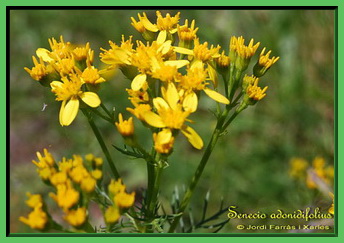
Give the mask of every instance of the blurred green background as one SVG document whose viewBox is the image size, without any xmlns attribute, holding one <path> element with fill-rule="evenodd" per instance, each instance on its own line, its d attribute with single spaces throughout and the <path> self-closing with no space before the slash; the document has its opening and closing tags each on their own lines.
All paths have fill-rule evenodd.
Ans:
<svg viewBox="0 0 344 243">
<path fill-rule="evenodd" d="M 181 24 L 186 19 L 195 19 L 200 40 L 220 45 L 227 51 L 230 37 L 242 35 L 247 41 L 251 38 L 261 42 L 258 53 L 265 47 L 281 58 L 262 79 L 261 85 L 268 85 L 267 97 L 257 105 L 246 110 L 232 124 L 227 135 L 221 138 L 211 157 L 191 203 L 196 221 L 200 216 L 204 197 L 210 190 L 209 213 L 215 212 L 223 197 L 225 205 L 237 205 L 240 212 L 273 212 L 280 208 L 289 213 L 310 206 L 324 206 L 324 211 L 331 204 L 331 200 L 317 191 L 308 189 L 304 184 L 293 180 L 288 174 L 290 158 L 298 156 L 310 161 L 317 155 L 324 157 L 329 165 L 334 162 L 334 10 L 181 10 Z M 74 154 L 92 153 L 104 157 L 81 111 L 71 126 L 62 128 L 57 120 L 60 103 L 55 102 L 53 94 L 30 78 L 23 68 L 33 66 L 31 58 L 38 47 L 48 48 L 48 38 L 63 36 L 65 40 L 77 44 L 90 43 L 96 58 L 95 65 L 99 66 L 99 47 L 108 48 L 108 41 L 120 42 L 122 33 L 140 40 L 140 36 L 130 24 L 130 18 L 145 10 L 10 10 L 10 203 L 10 232 L 34 232 L 17 220 L 20 215 L 26 215 L 31 210 L 24 204 L 26 191 L 48 194 L 50 188 L 42 184 L 31 161 L 36 158 L 35 152 L 48 148 L 57 158 L 70 157 Z M 181 192 L 184 185 L 188 184 L 202 154 L 191 147 L 183 137 L 179 136 L 168 168 L 164 171 L 160 195 L 163 203 L 171 200 L 173 190 L 177 187 Z M 111 148 L 118 168 L 130 191 L 146 187 L 146 169 L 143 161 L 130 159 Z M 117 112 L 125 112 L 125 107 L 130 106 L 125 90 L 130 84 L 119 71 L 114 78 L 102 86 L 100 96 L 108 107 L 114 107 Z M 196 122 L 193 126 L 207 144 L 216 121 L 209 111 L 215 107 L 209 98 L 203 96 L 199 111 L 190 118 Z M 108 144 L 122 146 L 123 142 L 115 128 L 100 120 L 95 121 L 101 128 Z M 238 221 L 233 220 L 221 232 L 240 232 L 235 227 Z M 155 20 L 155 11 L 146 11 L 151 20 Z M 141 139 L 145 143 L 144 129 L 138 129 Z M 52 200 L 47 196 L 48 205 L 54 206 Z M 161 12 L 174 14 L 179 11 L 173 10 Z M 43 112 L 42 108 L 44 103 L 48 105 Z M 58 210 L 52 215 L 60 215 Z M 221 218 L 226 219 L 226 213 Z M 258 221 L 244 221 L 254 223 Z"/>
</svg>

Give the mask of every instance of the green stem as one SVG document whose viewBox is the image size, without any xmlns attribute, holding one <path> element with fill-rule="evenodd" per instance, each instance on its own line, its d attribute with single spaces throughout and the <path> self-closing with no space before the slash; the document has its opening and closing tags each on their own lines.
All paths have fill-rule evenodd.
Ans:
<svg viewBox="0 0 344 243">
<path fill-rule="evenodd" d="M 148 218 L 152 215 L 148 215 L 150 214 L 149 205 L 151 204 L 153 188 L 154 188 L 155 174 L 154 165 L 152 161 L 147 161 L 147 175 L 148 179 L 146 199 L 146 215 Z"/>
<path fill-rule="evenodd" d="M 88 109 L 91 111 L 95 114 L 97 115 L 108 122 L 112 124 L 113 124 L 113 120 L 112 119 L 105 116 L 98 111 L 99 110 L 93 109 Z"/>
<path fill-rule="evenodd" d="M 114 118 L 112 113 L 107 109 L 103 103 L 100 104 L 101 107 L 109 117 L 112 121 L 113 122 L 114 122 Z"/>
<path fill-rule="evenodd" d="M 106 157 L 112 173 L 114 175 L 115 179 L 119 179 L 120 177 L 118 172 L 116 168 L 109 152 L 104 141 L 100 132 L 96 125 L 92 119 L 89 115 L 86 110 L 81 109 L 84 115 L 86 116 L 91 127 L 93 132 L 97 139 L 105 156 Z"/>
<path fill-rule="evenodd" d="M 223 125 L 227 116 L 229 112 L 229 107 L 223 113 L 219 120 L 205 151 L 201 160 L 197 168 L 190 184 L 187 190 L 184 195 L 178 212 L 180 215 L 176 217 L 172 223 L 168 233 L 173 233 L 177 226 L 182 215 L 190 201 L 193 194 L 195 188 L 202 174 L 205 167 L 214 148 L 217 142 L 219 137 L 224 130 L 235 118 L 241 111 L 236 111 L 228 120 L 225 125 Z"/>
<path fill-rule="evenodd" d="M 156 159 L 154 164 L 147 162 L 148 176 L 147 203 L 147 218 L 148 222 L 150 222 L 154 220 L 155 216 L 155 212 L 156 206 L 158 202 L 158 198 L 160 183 L 161 175 L 164 167 L 158 155 Z M 149 225 L 146 229 L 147 234 L 148 233 L 153 233 L 154 231 L 152 225 Z"/>
</svg>

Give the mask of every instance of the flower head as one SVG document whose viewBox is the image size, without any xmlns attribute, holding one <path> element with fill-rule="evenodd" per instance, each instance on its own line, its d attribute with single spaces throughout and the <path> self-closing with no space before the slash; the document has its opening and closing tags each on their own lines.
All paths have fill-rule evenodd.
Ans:
<svg viewBox="0 0 344 243">
<path fill-rule="evenodd" d="M 199 28 L 195 28 L 195 20 L 192 20 L 190 27 L 188 25 L 188 21 L 186 18 L 185 23 L 185 24 L 181 26 L 179 24 L 177 28 L 178 30 L 178 34 L 179 40 L 186 42 L 192 41 L 193 40 L 197 37 L 196 34 Z"/>
<path fill-rule="evenodd" d="M 119 192 L 121 193 L 117 193 L 114 197 L 114 201 L 119 208 L 128 208 L 132 206 L 134 204 L 135 200 L 135 192 L 133 192 L 129 194 L 125 192 Z"/>
<path fill-rule="evenodd" d="M 121 215 L 120 214 L 119 208 L 114 206 L 109 206 L 106 210 L 104 215 L 105 221 L 106 223 L 111 224 L 116 223 L 119 219 Z"/>
<path fill-rule="evenodd" d="M 259 78 L 256 77 L 252 75 L 253 76 L 248 76 L 246 74 L 243 80 L 243 89 L 244 89 L 246 93 L 246 97 L 248 98 L 248 104 L 253 104 L 257 101 L 263 99 L 266 95 L 265 91 L 269 88 L 267 86 L 262 89 L 258 86 Z"/>
<path fill-rule="evenodd" d="M 121 113 L 119 113 L 119 122 L 116 122 L 115 124 L 118 130 L 122 136 L 127 137 L 132 136 L 134 133 L 134 129 L 133 118 L 131 117 L 127 120 L 123 120 L 123 117 Z"/>
<path fill-rule="evenodd" d="M 154 143 L 154 147 L 157 152 L 162 154 L 166 154 L 170 153 L 170 152 L 173 147 L 174 142 L 174 138 L 170 129 L 164 129 L 158 133 L 154 133 L 153 136 Z"/>
<path fill-rule="evenodd" d="M 87 217 L 86 209 L 85 207 L 81 207 L 74 210 L 68 210 L 66 215 L 64 217 L 65 220 L 71 225 L 75 227 L 80 227 L 85 222 Z"/>
<path fill-rule="evenodd" d="M 254 67 L 254 72 L 255 76 L 260 77 L 264 75 L 270 67 L 278 61 L 280 57 L 274 57 L 270 58 L 271 50 L 264 54 L 266 49 L 267 48 L 263 48 L 262 52 L 260 54 L 258 61 Z"/>
<path fill-rule="evenodd" d="M 42 207 L 35 207 L 33 211 L 29 214 L 27 218 L 23 217 L 20 217 L 19 220 L 34 229 L 43 230 L 47 224 L 48 222 L 48 217 L 47 213 L 43 211 Z"/>
<path fill-rule="evenodd" d="M 91 107 L 98 107 L 101 102 L 97 94 L 93 92 L 87 92 L 82 91 L 81 86 L 83 85 L 83 81 L 76 75 L 72 75 L 69 80 L 66 76 L 62 78 L 62 82 L 56 81 L 51 82 L 51 91 L 57 95 L 56 100 L 62 101 L 61 109 L 60 110 L 59 119 L 61 126 L 67 126 L 71 124 L 75 118 L 78 112 L 80 100 L 81 100 L 85 103 Z"/>
<path fill-rule="evenodd" d="M 42 58 L 39 58 L 39 63 L 37 60 L 33 55 L 32 58 L 32 59 L 35 66 L 30 70 L 30 69 L 26 67 L 24 68 L 30 75 L 33 79 L 39 81 L 43 79 L 50 74 L 55 72 L 55 70 L 52 65 L 48 64 L 46 66 Z"/>
<path fill-rule="evenodd" d="M 60 207 L 66 210 L 78 203 L 79 197 L 79 192 L 73 188 L 71 182 L 69 181 L 66 182 L 68 183 L 56 185 L 58 186 L 55 188 L 57 189 L 57 193 L 50 193 L 50 197 L 54 199 L 58 205 Z"/>
</svg>

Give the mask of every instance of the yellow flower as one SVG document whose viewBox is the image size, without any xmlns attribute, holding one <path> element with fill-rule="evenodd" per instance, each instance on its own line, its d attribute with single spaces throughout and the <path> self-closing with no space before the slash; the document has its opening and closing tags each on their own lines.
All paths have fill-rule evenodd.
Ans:
<svg viewBox="0 0 344 243">
<path fill-rule="evenodd" d="M 242 58 L 247 59 L 251 58 L 255 53 L 260 44 L 260 42 L 259 42 L 254 45 L 254 39 L 251 39 L 248 45 L 246 46 L 244 43 L 245 41 L 243 37 L 242 36 L 238 37 L 232 36 L 230 42 L 230 51 L 235 51 L 238 56 Z"/>
<path fill-rule="evenodd" d="M 90 176 L 86 168 L 82 165 L 78 165 L 74 167 L 69 173 L 70 178 L 75 182 L 79 184 L 83 179 L 88 177 Z"/>
<path fill-rule="evenodd" d="M 264 47 L 255 66 L 254 67 L 253 71 L 255 76 L 259 77 L 263 76 L 270 67 L 279 60 L 280 57 L 274 57 L 270 58 L 271 50 L 264 54 L 266 49 L 265 47 Z"/>
<path fill-rule="evenodd" d="M 87 216 L 86 208 L 85 207 L 81 207 L 75 210 L 68 210 L 66 215 L 64 217 L 65 220 L 71 225 L 75 227 L 78 227 L 85 223 Z"/>
<path fill-rule="evenodd" d="M 262 99 L 266 96 L 266 93 L 265 93 L 268 88 L 267 86 L 262 89 L 258 86 L 259 79 L 253 76 L 247 76 L 246 74 L 243 80 L 243 85 L 248 87 L 245 90 L 248 97 L 249 98 L 254 101 L 258 101 Z"/>
<path fill-rule="evenodd" d="M 230 64 L 230 60 L 229 56 L 225 55 L 225 53 L 226 52 L 222 51 L 221 55 L 218 57 L 214 59 L 218 68 L 223 69 L 224 69 L 228 68 Z"/>
<path fill-rule="evenodd" d="M 68 159 L 68 160 L 65 158 L 64 157 L 60 163 L 59 161 L 58 167 L 61 172 L 63 172 L 68 173 L 73 167 L 73 161 L 72 159 Z"/>
<path fill-rule="evenodd" d="M 75 63 L 74 58 L 64 58 L 55 63 L 54 65 L 62 77 L 67 75 L 71 73 L 72 73 L 73 70 L 75 70 Z"/>
<path fill-rule="evenodd" d="M 37 60 L 33 55 L 32 58 L 32 59 L 35 66 L 30 70 L 29 68 L 25 67 L 24 70 L 28 72 L 33 79 L 39 81 L 41 80 L 51 73 L 55 72 L 55 70 L 52 65 L 48 64 L 49 65 L 45 65 L 42 58 L 39 58 L 39 63 Z"/>
<path fill-rule="evenodd" d="M 129 95 L 129 99 L 133 105 L 137 106 L 139 104 L 144 103 L 148 103 L 149 101 L 149 95 L 147 91 L 148 86 L 147 82 L 140 90 L 136 91 L 135 91 L 131 89 L 126 89 Z"/>
<path fill-rule="evenodd" d="M 224 104 L 228 104 L 230 103 L 228 99 L 224 96 L 217 92 L 207 87 L 208 83 L 206 81 L 207 78 L 209 73 L 208 70 L 204 69 L 204 64 L 201 62 L 194 62 L 191 67 L 187 69 L 187 75 L 182 76 L 180 82 L 181 87 L 186 91 L 186 94 L 191 96 L 194 102 L 191 111 L 195 111 L 198 103 L 196 99 L 197 97 L 195 93 L 195 91 L 203 90 L 210 98 L 216 101 Z"/>
<path fill-rule="evenodd" d="M 152 66 L 151 71 L 152 77 L 160 80 L 164 82 L 169 82 L 174 80 L 175 76 L 177 76 L 178 72 L 177 67 L 175 66 L 167 65 L 162 61 L 159 62 L 155 57 L 153 60 L 152 58 Z"/>
<path fill-rule="evenodd" d="M 142 23 L 145 29 L 150 31 L 152 32 L 156 32 L 160 31 L 160 32 L 157 38 L 158 42 L 164 42 L 166 39 L 168 34 L 173 34 L 177 32 L 177 25 L 179 21 L 180 17 L 180 12 L 178 12 L 173 18 L 168 12 L 165 17 L 163 17 L 160 11 L 156 11 L 157 18 L 157 22 L 156 24 L 152 24 L 148 19 L 145 13 L 143 13 L 143 17 L 139 16 L 140 20 Z"/>
<path fill-rule="evenodd" d="M 52 51 L 42 48 L 38 48 L 36 52 L 36 53 L 38 57 L 42 57 L 43 61 L 48 62 L 50 62 L 54 60 L 57 60 L 69 57 L 72 49 L 71 43 L 67 42 L 65 43 L 62 34 L 60 37 L 60 42 L 56 41 L 54 38 L 48 39 L 50 46 L 50 47 Z"/>
<path fill-rule="evenodd" d="M 66 210 L 78 203 L 79 197 L 79 192 L 75 190 L 72 186 L 70 181 L 66 181 L 68 182 L 64 184 L 60 184 L 56 186 L 57 191 L 55 195 L 55 193 L 51 193 L 49 194 L 51 198 L 53 198 L 58 205 L 60 207 Z"/>
<path fill-rule="evenodd" d="M 131 17 L 132 22 L 131 23 L 131 24 L 138 32 L 143 33 L 146 31 L 146 30 L 141 20 L 142 16 L 141 17 L 140 13 L 138 13 L 138 17 L 139 21 L 136 21 L 134 17 Z M 145 16 L 145 13 L 144 14 Z"/>
<path fill-rule="evenodd" d="M 131 56 L 133 52 L 132 45 L 132 35 L 126 42 L 123 35 L 122 38 L 121 46 L 119 46 L 111 41 L 109 41 L 110 46 L 111 48 L 110 50 L 106 50 L 102 48 L 101 49 L 104 53 L 100 53 L 101 61 L 106 64 L 108 64 L 111 66 L 107 69 L 112 69 L 116 67 L 116 66 L 120 66 L 131 65 Z"/>
<path fill-rule="evenodd" d="M 90 176 L 89 177 L 83 178 L 80 185 L 81 189 L 86 192 L 89 193 L 93 192 L 95 189 L 96 184 L 96 180 Z"/>
<path fill-rule="evenodd" d="M 120 193 L 125 192 L 125 187 L 126 189 L 125 185 L 122 184 L 122 180 L 120 179 L 119 179 L 116 181 L 112 179 L 108 187 L 109 193 L 113 194 L 114 195 L 118 193 Z"/>
<path fill-rule="evenodd" d="M 54 168 L 55 164 L 55 161 L 51 153 L 49 153 L 47 149 L 44 149 L 44 156 L 40 155 L 42 154 L 38 152 L 36 153 L 37 155 L 38 161 L 32 160 L 33 163 L 38 167 L 37 171 L 39 175 L 42 179 L 46 181 L 47 180 L 56 172 L 56 169 Z"/>
<path fill-rule="evenodd" d="M 74 58 L 76 61 L 85 60 L 85 59 L 89 60 L 89 64 L 93 63 L 94 53 L 94 51 L 90 49 L 90 45 L 89 43 L 85 43 L 87 44 L 83 47 L 84 46 L 77 47 L 73 49 L 72 54 Z"/>
<path fill-rule="evenodd" d="M 54 158 L 51 153 L 50 154 L 46 148 L 45 147 L 43 151 L 44 155 L 43 157 L 40 152 L 36 152 L 37 157 L 39 161 L 38 162 L 33 160 L 32 161 L 37 167 L 42 168 L 48 167 L 52 167 L 55 165 L 55 161 Z"/>
<path fill-rule="evenodd" d="M 252 38 L 247 46 L 244 44 L 245 40 L 242 36 L 237 38 L 238 37 L 232 36 L 230 42 L 230 56 L 229 54 L 230 59 L 234 62 L 235 59 L 235 67 L 239 70 L 244 70 L 247 68 L 251 58 L 255 53 L 260 44 L 260 42 L 259 42 L 254 45 L 254 41 Z"/>
<path fill-rule="evenodd" d="M 204 42 L 203 44 L 200 44 L 199 40 L 197 37 L 194 41 L 194 46 L 193 50 L 181 47 L 174 47 L 174 51 L 179 53 L 184 54 L 191 56 L 194 56 L 196 60 L 199 60 L 205 63 L 211 60 L 220 56 L 219 52 L 220 46 L 214 47 L 212 44 L 209 49 L 208 46 L 208 42 Z"/>
<path fill-rule="evenodd" d="M 289 174 L 291 177 L 300 178 L 304 177 L 306 174 L 306 170 L 308 166 L 308 162 L 305 160 L 301 158 L 292 158 L 290 161 L 290 167 Z"/>
<path fill-rule="evenodd" d="M 35 207 L 33 211 L 29 214 L 27 218 L 21 216 L 19 219 L 22 222 L 34 229 L 43 230 L 48 222 L 48 218 L 47 214 L 43 211 L 41 207 Z"/>
<path fill-rule="evenodd" d="M 314 169 L 323 169 L 325 167 L 325 163 L 326 163 L 324 158 L 322 157 L 318 157 L 320 156 L 316 157 L 315 157 L 313 161 L 313 165 Z"/>
<path fill-rule="evenodd" d="M 123 192 L 119 192 L 121 193 L 117 193 L 114 197 L 114 201 L 117 206 L 121 208 L 128 208 L 132 206 L 134 204 L 135 200 L 135 192 L 133 192 L 130 194 Z"/>
<path fill-rule="evenodd" d="M 81 76 L 82 79 L 84 83 L 94 84 L 98 84 L 107 81 L 99 75 L 98 69 L 92 66 L 90 66 L 85 69 L 84 70 Z"/>
<path fill-rule="evenodd" d="M 132 136 L 134 133 L 134 129 L 133 118 L 131 117 L 127 120 L 123 120 L 123 117 L 121 113 L 119 113 L 119 122 L 116 122 L 115 124 L 119 132 L 122 136 L 127 137 Z"/>
<path fill-rule="evenodd" d="M 96 158 L 95 157 L 94 155 L 90 153 L 90 154 L 85 155 L 85 159 L 88 161 L 92 161 Z"/>
<path fill-rule="evenodd" d="M 60 110 L 59 119 L 61 126 L 67 126 L 71 124 L 75 118 L 78 112 L 79 108 L 79 98 L 86 104 L 94 108 L 99 106 L 101 102 L 97 94 L 93 92 L 86 92 L 82 91 L 81 87 L 83 84 L 82 80 L 76 75 L 72 75 L 69 80 L 67 77 L 63 77 L 62 80 L 63 82 L 58 81 L 54 81 L 50 83 L 52 90 L 52 92 L 56 94 L 56 100 L 62 101 L 61 109 Z"/>
<path fill-rule="evenodd" d="M 50 181 L 52 185 L 57 186 L 58 184 L 62 184 L 66 183 L 67 179 L 67 175 L 66 172 L 58 172 L 54 174 L 50 177 Z"/>
<path fill-rule="evenodd" d="M 41 195 L 39 194 L 32 194 L 28 192 L 26 193 L 28 194 L 26 194 L 29 199 L 26 202 L 26 203 L 30 208 L 41 207 L 43 204 L 43 200 Z"/>
<path fill-rule="evenodd" d="M 105 212 L 104 216 L 106 223 L 111 224 L 115 223 L 119 220 L 120 216 L 119 208 L 117 207 L 111 206 L 107 208 Z"/>
<path fill-rule="evenodd" d="M 185 23 L 185 24 L 181 26 L 177 25 L 179 26 L 177 27 L 179 40 L 187 42 L 190 41 L 194 40 L 196 38 L 196 34 L 199 28 L 195 28 L 195 20 L 192 20 L 190 27 L 188 27 L 188 21 L 186 18 Z"/>
<path fill-rule="evenodd" d="M 153 134 L 154 146 L 155 149 L 158 153 L 167 154 L 170 152 L 173 147 L 174 142 L 174 138 L 170 129 L 164 129 L 158 133 L 155 133 Z"/>
<path fill-rule="evenodd" d="M 98 180 L 102 178 L 102 171 L 98 169 L 91 171 L 91 175 L 94 179 Z"/>
<path fill-rule="evenodd" d="M 99 167 L 103 165 L 103 159 L 99 157 L 96 157 L 94 160 L 96 166 Z"/>
<path fill-rule="evenodd" d="M 42 180 L 47 181 L 56 173 L 56 169 L 52 167 L 47 167 L 43 168 L 37 169 L 37 171 Z"/>
<path fill-rule="evenodd" d="M 147 104 L 141 104 L 137 105 L 134 109 L 132 108 L 126 108 L 127 112 L 128 111 L 138 118 L 139 120 L 144 121 L 144 116 L 145 112 L 150 111 L 151 111 L 151 106 Z"/>
<path fill-rule="evenodd" d="M 190 113 L 190 111 L 184 111 L 182 106 L 179 102 L 179 96 L 177 91 L 173 83 L 169 83 L 165 92 L 162 88 L 163 95 L 165 99 L 161 98 L 162 97 L 154 98 L 153 101 L 154 106 L 156 109 L 158 114 L 151 111 L 144 112 L 144 120 L 150 125 L 154 127 L 160 128 L 164 128 L 177 129 L 182 131 L 189 141 L 195 148 L 200 149 L 203 147 L 203 142 L 199 135 L 190 127 L 184 124 L 186 120 Z"/>
</svg>

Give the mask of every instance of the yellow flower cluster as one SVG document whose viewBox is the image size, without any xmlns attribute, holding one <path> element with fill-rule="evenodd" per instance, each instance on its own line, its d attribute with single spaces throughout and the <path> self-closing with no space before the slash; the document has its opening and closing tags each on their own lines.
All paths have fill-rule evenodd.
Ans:
<svg viewBox="0 0 344 243">
<path fill-rule="evenodd" d="M 333 184 L 334 174 L 334 167 L 331 165 L 326 165 L 325 159 L 321 157 L 315 157 L 311 166 L 305 159 L 301 158 L 292 158 L 290 161 L 290 166 L 289 175 L 292 177 L 306 181 L 305 182 L 307 187 L 311 189 L 315 189 L 318 188 L 318 181 L 325 183 L 330 186 L 334 185 Z"/>
<path fill-rule="evenodd" d="M 134 204 L 135 200 L 135 192 L 133 192 L 129 194 L 125 192 L 126 188 L 127 187 L 123 184 L 121 179 L 120 179 L 116 181 L 112 180 L 111 181 L 108 187 L 109 195 L 113 204 L 107 208 L 104 214 L 104 216 L 106 223 L 111 224 L 112 224 L 116 223 L 119 219 L 124 210 L 128 209 L 129 208 Z"/>
<path fill-rule="evenodd" d="M 32 161 L 38 167 L 37 171 L 41 178 L 46 182 L 50 184 L 54 187 L 55 191 L 50 193 L 49 195 L 66 214 L 64 218 L 69 224 L 75 227 L 80 227 L 85 221 L 87 217 L 87 211 L 85 203 L 85 198 L 89 197 L 96 187 L 98 181 L 102 180 L 102 168 L 103 160 L 94 156 L 95 155 L 90 154 L 85 157 L 87 161 L 84 161 L 82 157 L 78 155 L 74 155 L 72 159 L 63 158 L 60 162 L 56 163 L 52 155 L 45 148 L 43 157 L 38 151 L 37 153 L 38 161 Z M 79 201 L 83 198 L 84 202 Z"/>
<path fill-rule="evenodd" d="M 107 71 L 118 66 L 128 78 L 132 79 L 131 88 L 127 90 L 134 108 L 126 109 L 139 119 L 154 128 L 160 128 L 153 135 L 155 147 L 159 153 L 169 153 L 172 148 L 176 131 L 181 131 L 195 148 L 199 149 L 203 148 L 203 141 L 193 128 L 187 125 L 189 115 L 197 110 L 200 91 L 204 91 L 207 96 L 220 103 L 229 104 L 229 99 L 209 87 L 209 80 L 216 82 L 217 77 L 216 72 L 210 63 L 216 58 L 220 57 L 219 51 L 220 47 L 208 46 L 207 42 L 201 44 L 196 35 L 197 29 L 193 20 L 188 27 L 188 19 L 184 25 L 179 25 L 179 13 L 173 17 L 168 14 L 164 17 L 158 10 L 156 24 L 149 21 L 145 13 L 138 15 L 139 20 L 132 19 L 132 24 L 143 36 L 149 42 L 145 43 L 138 41 L 134 44 L 131 36 L 127 41 L 123 36 L 120 46 L 110 41 L 110 50 L 104 49 L 100 56 L 102 61 L 108 65 Z M 127 131 L 133 132 L 131 118 L 124 124 L 121 115 L 117 127 L 122 135 L 126 136 Z M 179 46 L 172 46 L 175 40 L 179 35 Z M 179 58 L 186 55 L 187 59 Z"/>
<path fill-rule="evenodd" d="M 44 203 L 41 195 L 39 194 L 35 194 L 27 193 L 28 198 L 29 198 L 26 202 L 26 203 L 29 207 L 33 209 L 33 211 L 29 214 L 27 218 L 23 217 L 20 217 L 19 220 L 34 229 L 43 230 L 47 225 L 48 221 L 48 217 L 47 213 L 43 210 L 43 205 Z"/>
<path fill-rule="evenodd" d="M 98 107 L 101 102 L 97 94 L 91 90 L 91 86 L 96 86 L 100 83 L 105 82 L 105 79 L 101 77 L 98 69 L 92 65 L 94 57 L 94 51 L 90 49 L 89 42 L 84 46 L 74 46 L 69 42 L 64 42 L 62 35 L 59 42 L 53 38 L 49 40 L 51 50 L 40 48 L 37 49 L 36 53 L 39 59 L 39 62 L 33 55 L 33 61 L 35 66 L 31 69 L 25 68 L 32 78 L 38 81 L 42 84 L 51 87 L 51 91 L 56 94 L 56 101 L 62 101 L 59 117 L 60 125 L 65 126 L 70 125 L 77 115 L 81 101 L 91 107 Z"/>
</svg>

